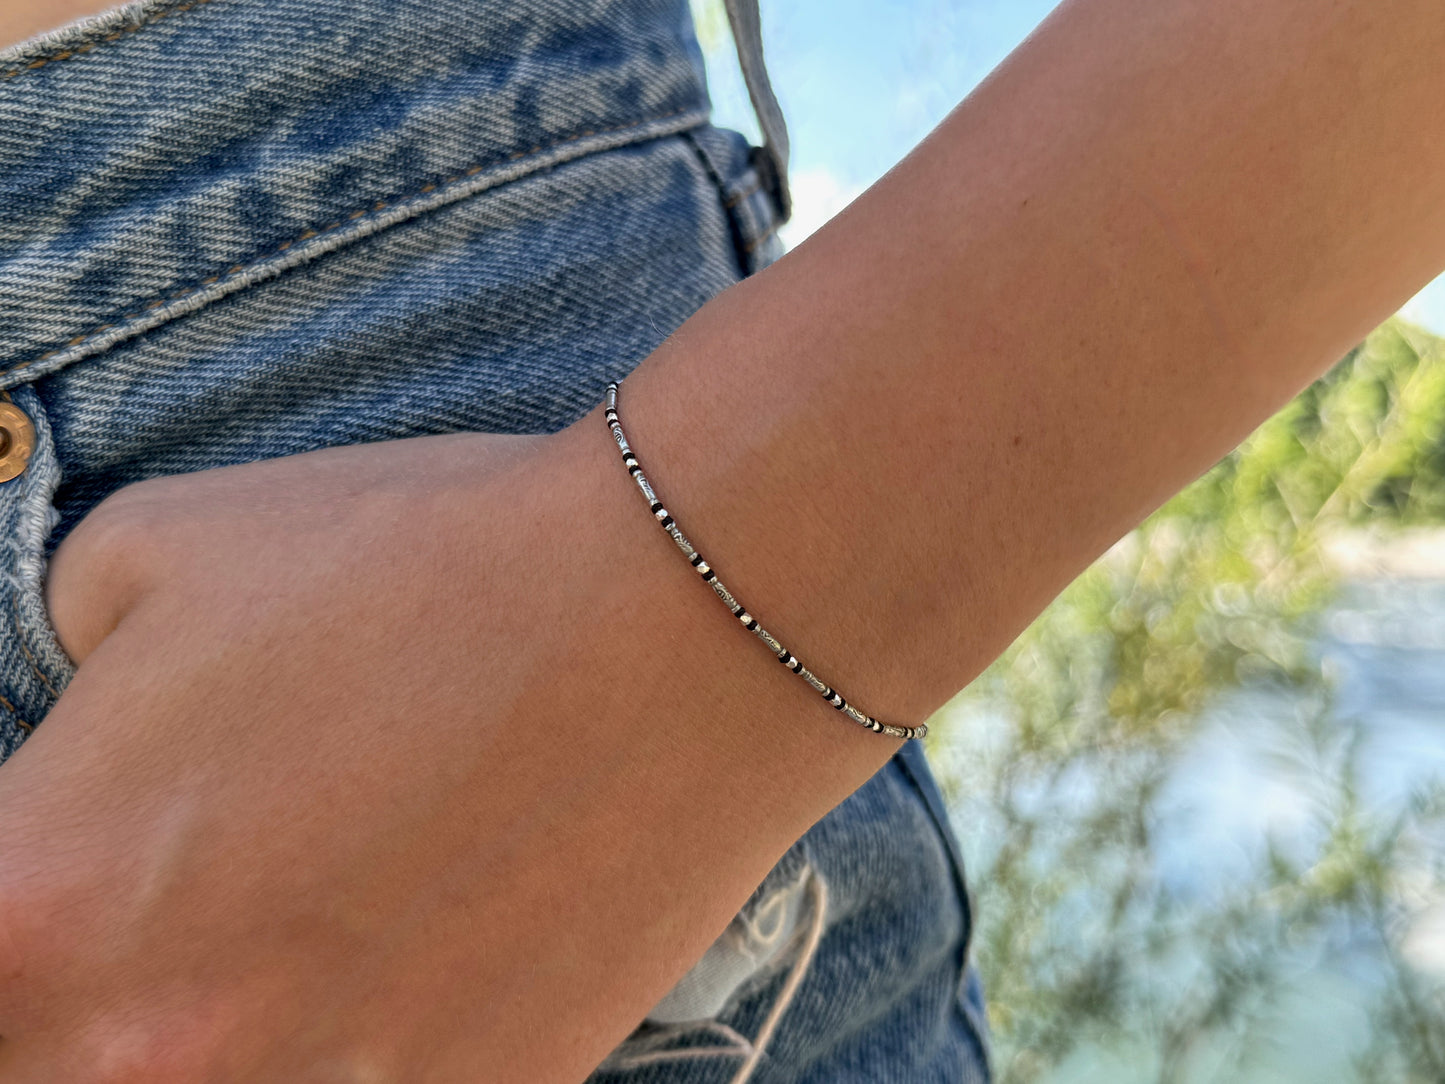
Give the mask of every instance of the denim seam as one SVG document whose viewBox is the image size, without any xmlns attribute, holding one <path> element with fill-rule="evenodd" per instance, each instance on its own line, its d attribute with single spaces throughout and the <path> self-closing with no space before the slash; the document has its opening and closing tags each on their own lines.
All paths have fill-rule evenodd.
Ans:
<svg viewBox="0 0 1445 1084">
<path fill-rule="evenodd" d="M 54 61 L 62 61 L 87 53 L 99 45 L 116 41 L 156 22 L 173 12 L 180 13 L 211 2 L 211 0 L 188 0 L 184 3 L 148 14 L 143 20 L 76 47 L 65 49 L 52 55 L 40 58 L 0 74 L 0 79 L 7 80 L 39 69 Z"/>
<path fill-rule="evenodd" d="M 213 301 L 432 210 L 540 171 L 596 152 L 686 131 L 708 120 L 706 105 L 684 107 L 664 114 L 605 128 L 593 128 L 486 163 L 475 163 L 438 182 L 430 182 L 405 195 L 357 209 L 322 227 L 311 227 L 260 256 L 232 266 L 185 288 L 127 306 L 140 306 L 140 311 L 126 312 L 115 322 L 102 324 L 38 356 L 0 370 L 0 388 L 8 388 L 26 379 L 9 379 L 20 370 L 50 362 L 27 375 L 34 378 L 108 349 L 117 343 L 199 309 Z M 303 243 L 319 237 L 313 245 Z"/>
<path fill-rule="evenodd" d="M 734 195 L 725 201 L 724 206 L 730 209 L 757 192 L 761 190 L 763 186 L 761 180 L 759 182 Z"/>
<path fill-rule="evenodd" d="M 25 657 L 32 671 L 52 696 L 58 699 L 60 694 L 56 691 L 52 683 L 39 666 L 37 661 L 25 641 L 25 634 L 21 625 L 18 602 L 18 594 L 12 590 L 10 594 L 11 608 L 11 622 L 16 635 L 16 641 Z"/>
<path fill-rule="evenodd" d="M 770 227 L 754 239 L 746 246 L 744 251 L 750 254 L 775 234 L 781 226 L 782 222 L 775 222 Z"/>
<path fill-rule="evenodd" d="M 0 695 L 0 706 L 3 706 L 10 714 L 23 731 L 28 734 L 33 733 L 34 727 L 21 716 L 18 710 L 10 700 L 2 695 Z"/>
<path fill-rule="evenodd" d="M 977 1054 L 977 1060 L 983 1071 L 985 1084 L 992 1084 L 994 1074 L 991 1053 L 986 1037 L 988 1030 L 986 1019 L 982 1019 L 970 1001 L 965 997 L 955 997 L 955 1008 L 964 1018 L 968 1028 L 970 1040 Z"/>
<path fill-rule="evenodd" d="M 729 195 L 728 186 L 721 178 L 721 174 L 708 153 L 697 141 L 691 141 L 718 189 L 724 207 L 737 226 L 736 236 L 739 241 L 748 232 L 737 218 L 733 208 L 767 187 L 761 178 L 751 186 Z M 745 272 L 750 263 L 752 254 L 779 230 L 785 222 L 770 214 L 771 224 L 767 229 L 738 246 L 740 260 L 744 265 Z M 752 171 L 756 172 L 756 166 L 751 166 Z"/>
<path fill-rule="evenodd" d="M 955 842 L 948 838 L 952 833 L 952 828 L 942 810 L 936 810 L 925 789 L 925 784 L 908 761 L 908 755 L 918 755 L 927 758 L 922 746 L 905 746 L 891 759 L 907 776 L 911 786 L 915 789 L 939 835 L 939 841 L 950 869 L 951 877 L 961 898 L 967 925 L 962 949 L 963 963 L 967 964 L 974 937 L 974 900 L 968 885 L 962 855 L 955 850 Z"/>
<path fill-rule="evenodd" d="M 954 884 L 961 898 L 966 926 L 960 957 L 960 980 L 966 984 L 975 937 L 975 900 L 967 882 L 962 855 L 957 852 L 948 837 L 952 832 L 952 827 L 928 797 L 924 784 L 908 760 L 908 755 L 919 755 L 926 761 L 924 747 L 905 743 L 891 760 L 905 775 L 923 803 L 930 819 L 937 828 Z M 964 1020 L 972 1043 L 985 1070 L 986 1081 L 992 1081 L 992 1069 L 987 1041 L 972 1008 L 965 1005 L 964 991 L 960 988 L 953 991 L 952 1007 Z"/>
<path fill-rule="evenodd" d="M 64 684 L 63 675 L 57 675 L 54 683 L 28 642 L 27 625 L 21 612 L 20 601 L 22 595 L 40 597 L 40 608 L 44 609 L 43 593 L 46 574 L 45 542 L 52 528 L 49 513 L 53 511 L 53 489 L 45 483 L 49 475 L 38 461 L 41 449 L 48 449 L 52 434 L 37 411 L 32 419 L 36 422 L 37 454 L 27 466 L 28 484 L 18 492 L 17 531 L 7 542 L 15 558 L 15 572 L 9 593 L 10 617 L 17 643 L 31 671 L 54 700 L 61 695 L 56 683 Z"/>
<path fill-rule="evenodd" d="M 735 208 L 742 198 L 729 199 L 728 186 L 712 157 L 697 139 L 685 136 L 715 189 L 727 223 L 739 274 L 746 278 L 751 272 L 751 262 L 749 258 L 752 248 L 746 242 L 746 230 Z M 750 191 L 761 189 L 761 180 L 757 186 Z"/>
</svg>

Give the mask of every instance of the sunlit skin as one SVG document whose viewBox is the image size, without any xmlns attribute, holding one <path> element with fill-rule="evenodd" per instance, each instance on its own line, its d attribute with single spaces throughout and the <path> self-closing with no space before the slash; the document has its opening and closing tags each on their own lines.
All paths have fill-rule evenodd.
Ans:
<svg viewBox="0 0 1445 1084">
<path fill-rule="evenodd" d="M 78 18 L 121 5 L 100 0 L 8 0 L 0 0 L 0 48 L 14 44 Z"/>
<path fill-rule="evenodd" d="M 342 448 L 141 482 L 101 502 L 55 552 L 46 597 L 79 675 L 0 776 L 0 1080 L 11 1081 L 484 1081 L 577 1084 L 701 955 L 788 845 L 883 765 L 899 745 L 850 723 L 780 665 L 720 605 L 642 504 L 597 408 L 551 437 L 441 436 Z M 705 305 L 625 380 L 618 406 L 631 443 L 681 526 L 772 631 L 867 712 L 919 723 L 981 671 L 1088 562 L 1221 456 L 1445 268 L 1445 144 L 1429 128 L 1445 95 L 1445 22 L 1434 0 L 1068 0 L 895 169 L 793 252 Z"/>
</svg>

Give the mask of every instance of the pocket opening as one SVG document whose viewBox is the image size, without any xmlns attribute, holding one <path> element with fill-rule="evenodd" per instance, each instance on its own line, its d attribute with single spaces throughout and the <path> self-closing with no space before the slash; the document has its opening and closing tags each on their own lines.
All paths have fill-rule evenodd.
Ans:
<svg viewBox="0 0 1445 1084">
<path fill-rule="evenodd" d="M 607 1074 L 663 1064 L 686 1067 L 721 1058 L 741 1059 L 730 1068 L 729 1084 L 746 1084 L 767 1056 L 772 1039 L 807 976 L 829 922 L 827 882 L 805 852 L 807 842 L 800 840 L 778 863 L 708 953 L 659 1005 L 665 1007 L 674 998 L 679 1009 L 688 999 L 687 980 L 707 977 L 703 966 L 736 928 L 749 926 L 756 917 L 769 924 L 770 914 L 785 906 L 795 920 L 778 931 L 769 951 L 741 981 L 728 984 L 731 991 L 696 1013 L 655 1011 L 611 1053 L 588 1080 L 605 1079 Z M 766 993 L 761 1003 L 748 1005 Z"/>
<path fill-rule="evenodd" d="M 754 274 L 773 262 L 783 254 L 783 246 L 777 231 L 784 224 L 757 164 L 761 149 L 750 145 L 744 134 L 707 123 L 681 133 L 698 157 L 717 190 L 721 207 L 727 220 L 740 273 L 744 277 Z"/>
<path fill-rule="evenodd" d="M 10 388 L 13 403 L 28 416 L 35 431 L 35 442 L 27 467 L 17 476 L 0 484 L 0 520 L 6 529 L 7 543 L 0 565 L 0 630 L 0 762 L 9 756 L 29 736 L 57 701 L 77 670 L 61 646 L 45 603 L 44 591 L 48 566 L 48 543 L 61 518 L 53 500 L 61 477 L 52 434 L 41 398 L 30 383 Z"/>
</svg>

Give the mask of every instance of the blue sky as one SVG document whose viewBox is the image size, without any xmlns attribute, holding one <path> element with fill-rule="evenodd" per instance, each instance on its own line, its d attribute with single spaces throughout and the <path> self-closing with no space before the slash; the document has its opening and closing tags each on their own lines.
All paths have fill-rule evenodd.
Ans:
<svg viewBox="0 0 1445 1084">
<path fill-rule="evenodd" d="M 823 223 L 906 153 L 1055 7 L 1054 0 L 772 0 L 760 0 L 765 50 L 774 86 L 787 117 L 793 146 L 791 167 L 796 215 L 781 233 L 790 246 Z M 758 142 L 757 129 L 729 41 L 724 35 L 707 57 L 716 123 L 742 131 Z M 1442 275 L 1402 308 L 1403 316 L 1445 335 L 1445 279 Z M 722 0 L 693 0 L 705 44 L 709 4 L 720 15 Z"/>
</svg>

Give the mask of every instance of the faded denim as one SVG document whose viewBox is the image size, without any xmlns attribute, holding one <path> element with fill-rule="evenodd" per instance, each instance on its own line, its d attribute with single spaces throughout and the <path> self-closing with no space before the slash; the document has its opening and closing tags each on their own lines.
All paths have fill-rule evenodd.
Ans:
<svg viewBox="0 0 1445 1084">
<path fill-rule="evenodd" d="M 346 444 L 457 431 L 553 433 L 582 416 L 705 300 L 782 255 L 775 230 L 787 214 L 786 133 L 766 83 L 753 0 L 727 0 L 766 146 L 711 125 L 703 65 L 685 0 L 151 0 L 85 19 L 0 53 L 0 388 L 34 423 L 37 444 L 25 471 L 0 485 L 0 761 L 42 722 L 74 673 L 43 607 L 46 561 L 64 535 L 105 495 L 135 480 Z M 973 1083 L 987 1079 L 982 998 L 966 956 L 971 921 L 961 859 L 920 743 L 908 741 L 887 765 L 786 852 L 715 945 L 589 1079 L 590 1084 Z"/>
</svg>

